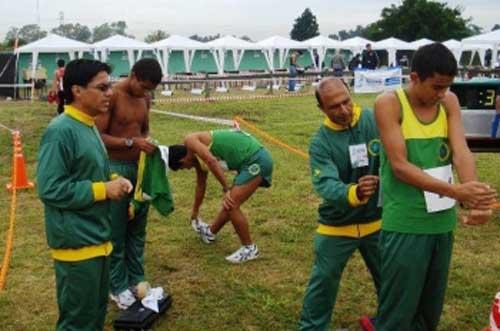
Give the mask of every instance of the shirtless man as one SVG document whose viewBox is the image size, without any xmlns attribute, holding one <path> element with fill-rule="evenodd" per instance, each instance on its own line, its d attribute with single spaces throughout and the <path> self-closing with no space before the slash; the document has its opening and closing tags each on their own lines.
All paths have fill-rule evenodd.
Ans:
<svg viewBox="0 0 500 331">
<path fill-rule="evenodd" d="M 109 155 L 111 171 L 128 179 L 135 185 L 137 174 L 137 163 L 141 150 L 149 154 L 155 151 L 156 146 L 148 140 L 149 136 L 149 118 L 150 98 L 149 91 L 155 89 L 161 80 L 162 72 L 158 62 L 153 59 L 142 59 L 133 66 L 130 76 L 116 84 L 113 88 L 113 96 L 110 103 L 109 112 L 101 115 L 95 120 Z M 110 205 L 111 217 L 113 251 L 111 255 L 110 270 L 110 279 L 111 299 L 116 302 L 120 309 L 127 309 L 135 300 L 135 293 L 137 284 L 144 281 L 144 250 L 146 230 L 146 220 L 148 208 L 129 221 L 128 208 L 132 194 Z"/>
</svg>

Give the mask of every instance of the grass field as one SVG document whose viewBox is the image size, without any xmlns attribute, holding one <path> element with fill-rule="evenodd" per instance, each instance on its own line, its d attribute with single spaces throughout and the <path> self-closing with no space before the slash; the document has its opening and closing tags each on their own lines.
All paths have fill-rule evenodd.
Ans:
<svg viewBox="0 0 500 331">
<path fill-rule="evenodd" d="M 223 229 L 216 244 L 212 246 L 202 245 L 188 224 L 194 190 L 195 172 L 182 171 L 170 174 L 176 210 L 166 219 L 154 211 L 150 213 L 146 252 L 147 277 L 153 285 L 163 286 L 173 297 L 173 306 L 156 326 L 156 330 L 295 330 L 313 259 L 312 240 L 317 222 L 316 210 L 319 200 L 312 190 L 307 162 L 293 153 L 266 142 L 276 163 L 272 189 L 259 191 L 243 206 L 250 219 L 251 233 L 261 252 L 261 259 L 242 265 L 228 265 L 223 258 L 239 247 L 239 242 L 230 224 Z M 52 330 L 57 318 L 54 271 L 44 235 L 43 208 L 34 191 L 21 191 L 18 199 L 14 247 L 6 290 L 0 293 L 0 330 Z M 448 290 L 440 330 L 481 330 L 487 323 L 489 310 L 494 294 L 500 290 L 500 240 L 500 220 L 498 216 L 483 228 L 458 226 Z M 321 113 L 316 109 L 313 97 L 296 97 L 282 99 L 205 103 L 201 104 L 159 104 L 156 109 L 229 119 L 236 115 L 254 123 L 261 129 L 291 145 L 306 151 L 312 134 L 322 121 Z M 357 319 L 362 314 L 374 314 L 376 306 L 373 284 L 357 253 L 345 269 L 335 310 L 332 329 L 358 330 Z M 27 161 L 29 178 L 35 179 L 37 149 L 42 132 L 53 116 L 54 107 L 43 103 L 0 102 L 0 123 L 22 130 L 24 150 Z M 177 143 L 189 132 L 221 127 L 152 113 L 151 118 L 151 134 L 163 144 Z M 500 154 L 477 154 L 479 177 L 500 190 L 500 178 L 496 175 L 500 165 Z M 0 131 L 0 184 L 3 188 L 10 179 L 11 169 L 11 138 L 7 131 Z M 210 222 L 219 207 L 220 191 L 218 183 L 211 176 L 201 216 Z M 4 216 L 0 218 L 0 256 L 3 255 L 11 195 L 0 190 L 0 207 Z M 117 309 L 110 304 L 106 325 L 106 330 L 111 330 L 112 320 L 117 316 Z M 374 96 L 355 97 L 362 105 L 371 106 Z"/>
</svg>

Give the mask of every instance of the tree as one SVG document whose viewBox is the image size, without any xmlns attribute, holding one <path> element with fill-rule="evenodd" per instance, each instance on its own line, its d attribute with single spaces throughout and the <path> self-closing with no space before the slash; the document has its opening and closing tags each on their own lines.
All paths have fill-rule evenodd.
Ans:
<svg viewBox="0 0 500 331">
<path fill-rule="evenodd" d="M 450 8 L 446 3 L 424 0 L 403 0 L 400 6 L 392 5 L 383 9 L 381 13 L 381 19 L 367 26 L 363 36 L 373 40 L 378 40 L 390 37 L 395 37 L 401 39 L 410 41 L 422 38 L 428 38 L 438 41 L 443 41 L 453 38 L 459 40 L 472 35 L 476 33 L 479 28 L 471 23 L 472 18 L 465 18 L 461 17 L 463 10 L 461 7 Z"/>
<path fill-rule="evenodd" d="M 162 40 L 166 38 L 168 38 L 169 34 L 162 30 L 155 30 L 147 35 L 144 42 L 151 43 Z"/>
<path fill-rule="evenodd" d="M 78 23 L 74 24 L 64 24 L 60 25 L 56 28 L 52 29 L 51 32 L 65 37 L 84 42 L 90 42 L 92 34 L 90 30 L 87 26 Z"/>
<path fill-rule="evenodd" d="M 114 35 L 121 35 L 133 38 L 135 36 L 129 35 L 124 31 L 128 28 L 126 22 L 122 21 L 116 21 L 118 22 L 107 23 L 97 26 L 93 28 L 93 43 L 110 37 Z"/>
<path fill-rule="evenodd" d="M 201 36 L 197 34 L 195 34 L 189 37 L 191 39 L 202 42 L 207 42 L 220 38 L 220 34 L 219 33 L 215 35 Z"/>
<path fill-rule="evenodd" d="M 5 39 L 5 44 L 11 47 L 13 46 L 17 37 L 19 40 L 18 46 L 35 41 L 44 37 L 48 34 L 46 31 L 41 30 L 39 26 L 35 24 L 29 24 L 31 25 L 26 25 L 20 28 L 20 29 L 15 27 L 11 27 L 7 33 Z"/>
<path fill-rule="evenodd" d="M 358 36 L 364 36 L 365 32 L 365 28 L 360 25 L 357 25 L 355 29 L 347 30 L 340 30 L 337 35 L 333 34 L 329 35 L 330 38 L 338 40 L 343 40 Z"/>
<path fill-rule="evenodd" d="M 491 30 L 492 31 L 499 30 L 500 28 L 500 24 L 495 24 Z"/>
<path fill-rule="evenodd" d="M 319 26 L 317 22 L 316 17 L 309 8 L 306 8 L 302 14 L 296 19 L 294 24 L 290 33 L 291 39 L 295 40 L 300 41 L 306 40 L 319 35 Z"/>
<path fill-rule="evenodd" d="M 244 35 L 239 38 L 241 39 L 249 42 L 253 42 L 253 41 L 249 36 L 245 35 Z"/>
</svg>

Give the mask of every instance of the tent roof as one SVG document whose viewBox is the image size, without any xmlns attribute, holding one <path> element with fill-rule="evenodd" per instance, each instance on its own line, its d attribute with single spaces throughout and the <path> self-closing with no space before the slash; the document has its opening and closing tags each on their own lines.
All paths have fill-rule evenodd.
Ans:
<svg viewBox="0 0 500 331">
<path fill-rule="evenodd" d="M 341 43 L 340 41 L 329 38 L 322 35 L 317 36 L 301 42 L 305 45 L 309 47 L 320 47 L 335 48 L 339 48 L 341 47 Z"/>
<path fill-rule="evenodd" d="M 260 49 L 260 46 L 254 43 L 249 42 L 242 39 L 227 35 L 211 41 L 204 44 L 207 46 L 215 48 L 238 49 Z"/>
<path fill-rule="evenodd" d="M 369 43 L 373 43 L 373 42 L 367 39 L 358 36 L 356 37 L 351 38 L 341 41 L 341 44 L 344 49 L 345 48 L 349 49 L 352 48 L 363 48 Z"/>
<path fill-rule="evenodd" d="M 54 34 L 50 34 L 43 38 L 18 48 L 14 51 L 17 53 L 34 53 L 32 52 L 47 53 L 67 52 L 76 51 L 90 51 L 92 45 L 78 41 L 67 38 Z"/>
<path fill-rule="evenodd" d="M 286 48 L 291 49 L 299 49 L 308 48 L 302 43 L 294 40 L 279 36 L 273 36 L 266 39 L 260 41 L 256 43 L 256 44 L 262 48 L 269 48 L 282 49 Z"/>
<path fill-rule="evenodd" d="M 412 42 L 410 44 L 416 48 L 414 49 L 417 49 L 422 46 L 429 44 L 434 43 L 434 41 L 427 38 L 421 38 L 423 39 L 419 39 Z"/>
<path fill-rule="evenodd" d="M 451 39 L 441 43 L 449 49 L 451 50 L 454 49 L 460 49 L 462 48 L 462 44 L 458 41 L 454 39 Z"/>
<path fill-rule="evenodd" d="M 95 43 L 90 46 L 97 49 L 120 50 L 141 49 L 152 49 L 153 47 L 146 43 L 127 37 L 120 35 L 115 35 L 108 38 Z"/>
<path fill-rule="evenodd" d="M 409 43 L 399 39 L 392 37 L 376 42 L 372 45 L 375 50 L 387 49 L 406 50 L 414 50 L 416 46 L 414 46 Z"/>
<path fill-rule="evenodd" d="M 482 34 L 462 39 L 462 43 L 465 44 L 490 44 L 488 45 L 496 44 L 500 44 L 500 30 L 498 29 L 493 31 L 492 31 Z"/>
<path fill-rule="evenodd" d="M 159 48 L 163 48 L 178 49 L 182 50 L 187 49 L 206 49 L 208 48 L 205 43 L 200 42 L 189 38 L 177 35 L 173 35 L 169 37 L 151 44 L 152 47 Z"/>
</svg>

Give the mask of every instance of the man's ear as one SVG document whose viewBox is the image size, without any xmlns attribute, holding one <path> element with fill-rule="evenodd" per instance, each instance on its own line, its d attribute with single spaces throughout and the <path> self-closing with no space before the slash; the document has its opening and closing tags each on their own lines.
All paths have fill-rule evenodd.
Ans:
<svg viewBox="0 0 500 331">
<path fill-rule="evenodd" d="M 419 77 L 417 73 L 418 72 L 410 72 L 409 78 L 410 76 L 410 81 L 414 82 L 418 82 L 419 81 Z"/>
<path fill-rule="evenodd" d="M 71 85 L 71 90 L 74 98 L 72 99 L 76 99 L 80 97 L 82 93 L 83 88 L 82 87 L 77 85 L 73 85 L 72 87 Z"/>
</svg>

